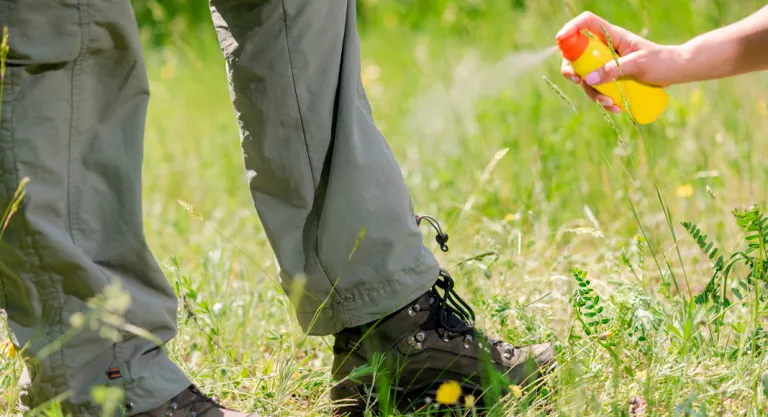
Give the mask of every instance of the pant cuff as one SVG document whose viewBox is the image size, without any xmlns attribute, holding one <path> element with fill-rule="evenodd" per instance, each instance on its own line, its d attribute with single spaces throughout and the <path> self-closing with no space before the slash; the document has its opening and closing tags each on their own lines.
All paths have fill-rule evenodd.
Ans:
<svg viewBox="0 0 768 417">
<path fill-rule="evenodd" d="M 401 274 L 384 280 L 377 280 L 374 285 L 369 286 L 349 294 L 344 294 L 342 301 L 326 306 L 319 312 L 296 312 L 299 323 L 306 333 L 310 335 L 322 336 L 336 333 L 343 329 L 359 326 L 379 319 L 398 310 L 424 293 L 435 283 L 439 272 L 439 266 L 434 256 L 427 248 L 422 246 L 423 253 L 414 266 L 403 270 Z"/>
<path fill-rule="evenodd" d="M 191 382 L 179 367 L 165 355 L 158 355 L 158 357 L 149 364 L 146 370 L 141 370 L 141 377 L 132 381 L 125 386 L 125 401 L 126 417 L 149 411 L 163 404 L 190 386 Z"/>
</svg>

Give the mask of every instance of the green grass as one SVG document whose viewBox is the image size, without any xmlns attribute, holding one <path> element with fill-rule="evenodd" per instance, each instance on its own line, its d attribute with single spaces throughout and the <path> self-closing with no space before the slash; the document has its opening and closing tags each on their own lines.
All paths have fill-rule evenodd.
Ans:
<svg viewBox="0 0 768 417">
<path fill-rule="evenodd" d="M 435 252 L 479 313 L 479 326 L 517 345 L 553 339 L 558 343 L 560 368 L 551 376 L 552 390 L 519 414 L 576 416 L 628 415 L 631 402 L 647 402 L 647 415 L 767 415 L 761 376 L 768 366 L 756 328 L 765 325 L 766 304 L 752 293 L 719 316 L 708 306 L 690 302 L 712 278 L 711 262 L 679 222 L 692 221 L 728 254 L 741 244 L 742 233 L 730 210 L 766 204 L 768 195 L 768 112 L 766 101 L 768 73 L 670 88 L 671 105 L 661 120 L 637 130 L 626 116 L 606 116 L 559 75 L 556 55 L 515 77 L 506 77 L 515 64 L 494 72 L 493 65 L 511 53 L 550 47 L 561 24 L 580 11 L 587 9 L 660 42 L 678 42 L 757 10 L 761 2 L 657 0 L 615 1 L 453 1 L 389 2 L 369 0 L 362 32 L 363 73 L 376 120 L 401 164 L 418 212 L 439 217 L 451 236 L 451 253 Z M 227 405 L 271 415 L 327 416 L 331 338 L 305 338 L 299 330 L 288 301 L 277 285 L 275 261 L 248 194 L 223 64 L 211 29 L 200 36 L 176 37 L 167 48 L 147 50 L 152 92 L 146 142 L 144 197 L 145 227 L 149 243 L 181 296 L 180 334 L 169 347 L 173 356 L 203 389 L 219 395 Z M 587 272 L 591 293 L 600 296 L 601 316 L 610 319 L 585 334 L 587 306 L 579 304 L 574 268 Z M 0 414 L 14 412 L 19 362 L 0 358 Z M 484 74 L 484 84 L 463 84 L 472 74 Z M 203 217 L 200 221 L 177 201 L 187 202 Z M 546 80 L 555 84 L 574 104 L 566 102 Z M 463 262 L 488 251 L 499 255 Z M 457 92 L 447 101 L 439 90 Z"/>
</svg>

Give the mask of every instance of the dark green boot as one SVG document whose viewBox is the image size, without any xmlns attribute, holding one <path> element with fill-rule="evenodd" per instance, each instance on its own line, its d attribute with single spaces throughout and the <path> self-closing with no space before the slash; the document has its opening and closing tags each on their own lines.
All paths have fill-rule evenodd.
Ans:
<svg viewBox="0 0 768 417">
<path fill-rule="evenodd" d="M 527 386 L 537 382 L 546 370 L 554 364 L 554 352 L 551 343 L 518 348 L 503 342 L 490 339 L 474 328 L 475 313 L 454 291 L 454 280 L 443 270 L 432 289 L 399 311 L 377 323 L 343 331 L 335 335 L 333 374 L 336 383 L 331 392 L 337 415 L 362 416 L 366 407 L 380 408 L 386 403 L 404 413 L 418 410 L 432 402 L 453 402 L 462 405 L 469 394 L 474 397 L 479 408 L 489 407 L 508 391 L 510 385 Z M 355 368 L 376 363 L 379 356 L 377 372 L 348 378 Z M 452 388 L 438 395 L 438 387 L 449 381 Z"/>
<path fill-rule="evenodd" d="M 204 394 L 194 386 L 190 386 L 185 390 L 165 403 L 152 410 L 135 415 L 134 417 L 260 417 L 255 413 L 250 414 L 228 409 L 219 404 L 217 400 Z"/>
</svg>

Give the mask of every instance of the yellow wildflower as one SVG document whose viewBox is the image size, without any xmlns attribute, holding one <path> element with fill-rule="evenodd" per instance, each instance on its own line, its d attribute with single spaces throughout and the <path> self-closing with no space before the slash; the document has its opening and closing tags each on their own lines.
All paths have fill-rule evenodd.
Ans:
<svg viewBox="0 0 768 417">
<path fill-rule="evenodd" d="M 512 394 L 515 398 L 521 398 L 523 394 L 522 391 L 521 387 L 517 385 L 510 385 L 509 388 Z"/>
<path fill-rule="evenodd" d="M 608 330 L 599 335 L 599 339 L 602 340 L 608 339 L 609 337 L 613 335 L 612 331 L 610 330 Z"/>
<path fill-rule="evenodd" d="M 684 199 L 689 198 L 693 195 L 694 191 L 693 186 L 690 184 L 685 184 L 679 186 L 676 191 L 677 196 Z"/>
<path fill-rule="evenodd" d="M 470 395 L 465 396 L 465 408 L 473 408 L 475 405 L 476 400 L 475 396 L 470 394 Z"/>
<path fill-rule="evenodd" d="M 15 346 L 13 344 L 10 340 L 5 340 L 1 342 L 0 343 L 0 352 L 2 352 L 6 357 L 11 358 L 11 359 L 16 357 L 17 353 Z"/>
<path fill-rule="evenodd" d="M 436 401 L 441 404 L 446 405 L 452 405 L 457 403 L 460 397 L 462 392 L 461 385 L 456 381 L 451 380 L 445 382 L 441 384 L 436 393 Z"/>
</svg>

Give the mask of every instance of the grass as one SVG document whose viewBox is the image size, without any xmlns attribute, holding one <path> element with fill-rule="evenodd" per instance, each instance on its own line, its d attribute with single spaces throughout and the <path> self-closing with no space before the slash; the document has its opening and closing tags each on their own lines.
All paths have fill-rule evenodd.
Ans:
<svg viewBox="0 0 768 417">
<path fill-rule="evenodd" d="M 440 0 L 415 21 L 397 2 L 368 2 L 362 34 L 362 73 L 378 124 L 400 162 L 418 212 L 437 216 L 451 235 L 451 252 L 437 256 L 451 272 L 478 313 L 479 326 L 517 345 L 556 339 L 560 366 L 550 379 L 555 388 L 525 408 L 514 395 L 503 405 L 521 415 L 599 416 L 604 415 L 766 415 L 766 396 L 761 377 L 768 368 L 761 329 L 765 321 L 765 301 L 754 292 L 717 311 L 712 301 L 697 305 L 691 298 L 704 290 L 712 275 L 712 261 L 680 223 L 691 221 L 727 254 L 742 246 L 743 231 L 730 211 L 756 204 L 765 208 L 768 194 L 767 74 L 669 88 L 671 105 L 659 122 L 636 129 L 629 119 L 601 112 L 558 74 L 559 62 L 555 55 L 513 77 L 515 56 L 506 67 L 493 66 L 512 52 L 550 47 L 559 25 L 586 8 L 659 42 L 677 42 L 750 13 L 761 5 L 757 0 L 726 4 L 720 1 L 646 0 L 628 1 L 456 2 Z M 209 30 L 199 37 L 177 38 L 167 48 L 147 50 L 153 96 L 147 126 L 144 195 L 145 229 L 150 244 L 180 296 L 180 334 L 169 347 L 172 355 L 204 390 L 217 394 L 227 405 L 271 415 L 300 416 L 327 415 L 331 338 L 306 338 L 299 331 L 287 298 L 277 286 L 274 258 L 248 195 L 223 65 L 213 33 Z M 14 413 L 19 359 L 0 358 L 0 414 Z M 748 268 L 735 268 L 733 274 L 744 278 Z M 586 316 L 599 309 L 599 323 Z M 482 84 L 472 83 L 475 74 L 483 74 Z"/>
</svg>

